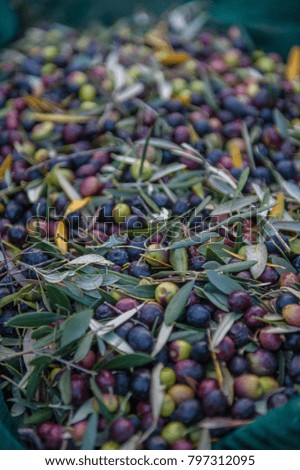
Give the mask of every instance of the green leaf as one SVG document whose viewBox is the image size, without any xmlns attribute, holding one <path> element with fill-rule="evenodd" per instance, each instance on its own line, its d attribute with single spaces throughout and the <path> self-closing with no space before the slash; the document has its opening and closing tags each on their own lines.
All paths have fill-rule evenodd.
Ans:
<svg viewBox="0 0 300 470">
<path fill-rule="evenodd" d="M 200 243 L 204 243 L 210 240 L 215 237 L 218 237 L 218 234 L 214 232 L 205 232 L 207 233 L 203 233 L 192 236 L 187 239 L 173 243 L 174 244 L 168 245 L 170 246 L 163 249 L 166 250 L 171 250 L 179 248 L 187 247 L 200 244 Z"/>
<path fill-rule="evenodd" d="M 91 291 L 95 289 L 98 289 L 102 284 L 103 280 L 103 276 L 98 274 L 89 275 L 87 274 L 82 274 L 78 276 L 76 280 L 76 285 L 80 288 L 85 291 Z"/>
<path fill-rule="evenodd" d="M 63 347 L 82 337 L 85 333 L 89 326 L 89 323 L 93 315 L 93 310 L 89 309 L 86 309 L 72 316 L 64 323 L 63 328 L 63 333 L 61 341 L 61 346 Z"/>
<path fill-rule="evenodd" d="M 98 415 L 94 412 L 90 417 L 88 421 L 88 423 L 86 431 L 84 435 L 81 447 L 82 450 L 94 450 L 97 436 L 98 419 Z"/>
<path fill-rule="evenodd" d="M 71 287 L 67 287 L 67 283 L 66 282 L 66 287 L 62 286 L 60 286 L 60 290 L 67 296 L 81 304 L 87 306 L 85 307 L 90 307 L 93 305 L 94 301 L 95 300 L 91 299 L 88 295 L 77 295 Z"/>
<path fill-rule="evenodd" d="M 218 272 L 208 271 L 207 273 L 207 277 L 211 284 L 215 286 L 219 291 L 227 295 L 234 291 L 239 290 L 244 290 L 240 284 L 227 276 Z"/>
<path fill-rule="evenodd" d="M 213 248 L 208 245 L 206 251 L 206 257 L 207 261 L 215 261 L 222 265 L 224 262 L 222 258 L 219 255 Z"/>
<path fill-rule="evenodd" d="M 242 316 L 233 312 L 231 312 L 224 316 L 224 317 L 220 323 L 219 324 L 212 337 L 211 346 L 213 349 L 217 348 L 220 343 L 224 338 L 236 320 Z"/>
<path fill-rule="evenodd" d="M 239 250 L 243 245 L 243 227 L 241 222 L 238 222 L 237 224 L 236 237 L 234 247 L 234 252 L 238 254 Z"/>
<path fill-rule="evenodd" d="M 153 361 L 152 357 L 146 354 L 140 353 L 136 353 L 138 354 L 128 354 L 121 356 L 116 357 L 102 365 L 104 369 L 114 370 L 123 369 L 128 369 L 132 367 L 136 367 L 145 365 Z"/>
<path fill-rule="evenodd" d="M 53 413 L 51 409 L 47 407 L 48 408 L 42 408 L 32 413 L 32 415 L 24 418 L 24 424 L 27 426 L 39 425 L 40 424 L 51 419 Z"/>
<path fill-rule="evenodd" d="M 126 354 L 134 354 L 134 351 L 125 340 L 118 335 L 112 331 L 102 336 L 103 341 L 111 346 L 120 352 Z"/>
<path fill-rule="evenodd" d="M 27 395 L 28 400 L 32 400 L 41 382 L 41 380 L 42 372 L 40 368 L 36 368 L 38 369 L 34 369 L 30 376 L 30 377 L 27 384 L 26 397 Z"/>
<path fill-rule="evenodd" d="M 23 295 L 24 294 L 31 290 L 33 286 L 34 285 L 30 284 L 25 286 L 18 291 L 12 294 L 10 294 L 0 299 L 0 308 L 2 308 L 10 303 L 20 299 L 22 299 Z"/>
<path fill-rule="evenodd" d="M 168 325 L 164 322 L 163 322 L 160 328 L 156 341 L 154 348 L 151 354 L 153 358 L 154 357 L 158 354 L 165 345 L 167 342 L 172 332 L 174 325 Z"/>
<path fill-rule="evenodd" d="M 281 230 L 286 231 L 299 233 L 300 231 L 300 222 L 298 221 L 276 221 L 271 225 L 277 230 Z"/>
<path fill-rule="evenodd" d="M 76 352 L 74 356 L 74 362 L 79 362 L 85 358 L 89 352 L 93 341 L 93 335 L 89 334 L 82 339 Z"/>
<path fill-rule="evenodd" d="M 144 163 L 147 155 L 147 151 L 149 146 L 149 142 L 151 137 L 153 133 L 154 128 L 152 127 L 151 127 L 147 137 L 144 145 L 142 154 L 141 159 L 141 164 L 139 169 L 139 173 L 138 177 L 140 181 L 142 179 Z"/>
<path fill-rule="evenodd" d="M 51 333 L 53 333 L 53 327 L 46 325 L 48 326 L 43 326 L 39 327 L 35 330 L 32 332 L 31 337 L 33 339 L 38 339 L 42 338 L 48 334 Z"/>
<path fill-rule="evenodd" d="M 261 275 L 265 269 L 267 262 L 268 256 L 268 252 L 265 244 L 264 243 L 260 243 L 256 245 L 249 245 L 245 247 L 246 257 L 248 261 L 256 261 L 256 262 L 250 269 L 252 275 L 254 279 L 258 279 Z"/>
<path fill-rule="evenodd" d="M 66 369 L 59 381 L 59 385 L 58 385 L 63 403 L 66 405 L 70 404 L 71 400 L 71 373 L 69 369 Z"/>
<path fill-rule="evenodd" d="M 188 269 L 188 256 L 187 252 L 186 247 L 184 247 L 180 248 L 172 249 L 170 253 L 170 262 L 174 270 L 175 271 L 183 273 L 187 271 Z M 178 228 L 179 240 L 183 240 L 183 232 L 182 227 L 180 223 L 179 223 L 174 226 L 175 231 Z"/>
<path fill-rule="evenodd" d="M 37 312 L 33 313 L 27 313 L 20 315 L 18 315 L 8 320 L 7 325 L 13 327 L 19 328 L 23 328 L 38 327 L 43 325 L 47 325 L 52 322 L 56 322 L 59 320 L 64 318 L 62 315 L 54 313 Z"/>
<path fill-rule="evenodd" d="M 295 268 L 288 260 L 281 257 L 277 255 L 272 255 L 270 258 L 272 263 L 278 266 L 278 267 L 275 268 L 279 275 L 283 274 L 286 272 L 291 272 L 296 273 L 297 271 Z"/>
<path fill-rule="evenodd" d="M 56 308 L 62 308 L 68 311 L 69 313 L 71 310 L 71 305 L 69 300 L 67 296 L 57 287 L 50 284 L 47 284 L 47 294 L 52 305 Z"/>
<path fill-rule="evenodd" d="M 249 174 L 250 172 L 250 168 L 248 167 L 244 169 L 239 179 L 237 187 L 235 193 L 237 195 L 241 193 L 244 188 L 245 184 L 247 183 Z"/>
<path fill-rule="evenodd" d="M 290 128 L 290 124 L 289 122 L 284 116 L 278 108 L 276 108 L 275 110 L 274 108 L 273 114 L 275 123 L 281 136 L 281 137 L 285 139 L 289 137 L 288 130 L 289 126 Z"/>
<path fill-rule="evenodd" d="M 177 319 L 182 313 L 185 307 L 188 300 L 190 294 L 194 286 L 194 281 L 190 281 L 181 288 L 175 295 L 171 300 L 167 307 L 165 311 L 165 323 L 169 326 L 174 323 Z"/>
<path fill-rule="evenodd" d="M 300 203 L 300 190 L 298 186 L 294 183 L 290 181 L 287 181 L 282 178 L 280 180 L 282 188 L 285 190 L 288 195 L 294 199 L 299 203 Z"/>
<path fill-rule="evenodd" d="M 256 261 L 252 260 L 254 261 L 243 261 L 231 264 L 228 264 L 220 267 L 218 270 L 224 273 L 234 273 L 239 272 L 250 269 L 253 266 L 258 262 Z"/>
<path fill-rule="evenodd" d="M 242 134 L 243 140 L 244 140 L 246 145 L 246 149 L 250 166 L 250 167 L 252 171 L 256 169 L 252 145 L 249 133 L 247 126 L 245 122 L 243 122 L 242 130 Z"/>
<path fill-rule="evenodd" d="M 74 259 L 68 262 L 67 265 L 68 266 L 89 265 L 89 264 L 106 265 L 112 265 L 113 263 L 105 259 L 104 257 L 97 254 L 87 254 L 89 255 L 84 255 Z"/>
<path fill-rule="evenodd" d="M 216 208 L 211 214 L 211 216 L 216 216 L 234 212 L 238 211 L 243 208 L 248 207 L 257 202 L 258 201 L 258 197 L 253 195 L 250 196 L 242 197 L 225 203 Z"/>
<path fill-rule="evenodd" d="M 214 305 L 220 309 L 226 312 L 230 311 L 229 310 L 227 298 L 227 296 L 223 294 L 215 287 L 211 284 L 207 283 L 204 288 L 204 293 L 207 299 Z"/>
<path fill-rule="evenodd" d="M 134 286 L 123 286 L 123 285 L 118 288 L 122 291 L 123 291 L 131 297 L 139 299 L 154 299 L 155 297 L 155 292 L 156 286 L 148 285 Z"/>
<path fill-rule="evenodd" d="M 93 401 L 93 399 L 91 398 L 78 408 L 75 412 L 69 423 L 67 423 L 71 425 L 84 420 L 91 414 L 94 412 Z"/>
</svg>

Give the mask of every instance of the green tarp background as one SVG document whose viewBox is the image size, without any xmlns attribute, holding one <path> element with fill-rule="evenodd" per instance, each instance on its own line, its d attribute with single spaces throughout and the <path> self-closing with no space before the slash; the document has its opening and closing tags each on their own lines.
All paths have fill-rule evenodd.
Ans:
<svg viewBox="0 0 300 470">
<path fill-rule="evenodd" d="M 0 43 L 4 44 L 13 39 L 20 30 L 22 24 L 32 24 L 38 20 L 55 21 L 78 27 L 85 27 L 91 22 L 99 20 L 109 24 L 121 17 L 130 15 L 137 7 L 141 5 L 157 14 L 161 13 L 167 8 L 175 4 L 187 3 L 183 1 L 157 0 L 148 1 L 140 0 L 17 0 L 19 15 L 13 13 L 13 8 L 9 9 L 9 5 L 13 5 L 14 0 L 0 0 Z M 225 24 L 241 24 L 246 28 L 258 46 L 267 50 L 277 51 L 286 56 L 291 46 L 300 43 L 300 0 L 254 0 L 250 1 L 244 0 L 208 0 L 212 17 L 219 22 Z"/>
<path fill-rule="evenodd" d="M 6 45 L 20 34 L 23 28 L 41 20 L 60 22 L 77 27 L 87 27 L 90 22 L 100 21 L 109 24 L 121 17 L 131 15 L 138 5 L 143 5 L 158 15 L 175 2 L 164 0 L 154 0 L 150 2 L 131 0 L 18 0 L 18 11 L 12 8 L 13 2 L 8 0 L 0 0 L 0 45 Z M 300 43 L 300 0 L 254 0 L 250 2 L 245 0 L 216 0 L 211 3 L 210 11 L 214 20 L 221 24 L 239 24 L 245 27 L 258 46 L 266 50 L 274 50 L 286 56 L 291 46 Z M 215 445 L 216 449 L 300 449 L 300 399 L 295 399 L 282 408 L 272 411 L 266 416 L 259 418 L 252 424 L 236 431 L 220 441 Z M 10 415 L 2 394 L 0 390 L 0 449 L 22 449 L 21 445 L 18 443 L 16 429 L 18 423 Z"/>
</svg>

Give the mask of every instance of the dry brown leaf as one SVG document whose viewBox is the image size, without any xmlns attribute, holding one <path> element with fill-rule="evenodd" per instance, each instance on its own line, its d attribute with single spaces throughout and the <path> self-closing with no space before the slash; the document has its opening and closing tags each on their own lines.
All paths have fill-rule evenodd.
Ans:
<svg viewBox="0 0 300 470">
<path fill-rule="evenodd" d="M 6 156 L 6 157 L 0 166 L 0 181 L 3 180 L 4 177 L 7 170 L 11 167 L 13 160 L 12 156 L 10 154 Z"/>
<path fill-rule="evenodd" d="M 79 211 L 85 207 L 90 200 L 91 198 L 89 197 L 87 197 L 83 199 L 77 199 L 72 201 L 67 207 L 65 213 L 65 217 L 69 216 L 68 215 L 77 211 Z"/>
<path fill-rule="evenodd" d="M 243 161 L 241 151 L 239 147 L 236 143 L 234 143 L 234 142 L 230 144 L 229 149 L 229 154 L 231 158 L 232 162 L 234 168 L 243 168 Z"/>
<path fill-rule="evenodd" d="M 285 75 L 287 80 L 294 80 L 300 77 L 300 47 L 298 46 L 293 46 L 290 51 L 289 53 L 287 62 L 285 70 Z"/>
<path fill-rule="evenodd" d="M 276 199 L 276 206 L 275 206 L 270 210 L 269 215 L 270 216 L 279 219 L 277 220 L 281 220 L 282 219 L 285 207 L 285 203 L 284 194 L 280 192 L 277 196 Z"/>
<path fill-rule="evenodd" d="M 66 224 L 64 220 L 60 220 L 58 224 L 55 236 L 55 242 L 59 249 L 63 252 L 67 252 L 68 248 L 67 237 L 67 228 Z"/>
</svg>

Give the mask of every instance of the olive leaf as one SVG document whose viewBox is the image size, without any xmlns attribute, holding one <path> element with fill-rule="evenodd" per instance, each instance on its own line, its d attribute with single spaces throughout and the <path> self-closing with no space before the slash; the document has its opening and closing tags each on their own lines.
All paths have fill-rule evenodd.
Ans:
<svg viewBox="0 0 300 470">
<path fill-rule="evenodd" d="M 268 252 L 265 244 L 264 243 L 260 243 L 256 245 L 249 245 L 245 247 L 245 251 L 247 260 L 250 261 L 256 261 L 256 264 L 249 268 L 254 279 L 258 279 L 261 275 L 265 269 L 267 263 L 268 257 Z"/>
<path fill-rule="evenodd" d="M 147 440 L 147 438 L 155 431 L 160 416 L 161 408 L 163 403 L 164 397 L 164 387 L 161 383 L 160 378 L 160 373 L 164 366 L 162 363 L 159 363 L 154 366 L 152 372 L 150 390 L 150 400 L 152 415 L 152 424 L 145 432 L 142 436 L 140 440 L 141 443 Z"/>
<path fill-rule="evenodd" d="M 104 257 L 97 254 L 87 254 L 89 255 L 84 255 L 79 257 L 72 260 L 67 263 L 67 266 L 82 265 L 96 264 L 101 265 L 112 265 L 113 263 L 106 259 Z"/>
<path fill-rule="evenodd" d="M 7 321 L 7 326 L 18 328 L 35 328 L 43 325 L 47 325 L 52 322 L 56 322 L 59 320 L 65 318 L 61 315 L 56 313 L 38 312 L 31 312 L 16 316 L 12 318 Z"/>
<path fill-rule="evenodd" d="M 98 422 L 98 416 L 96 412 L 93 412 L 89 418 L 87 428 L 82 441 L 81 448 L 83 450 L 93 450 L 95 446 L 97 436 Z"/>
<path fill-rule="evenodd" d="M 211 271 L 207 271 L 207 277 L 211 284 L 214 286 L 221 292 L 228 295 L 234 291 L 239 290 L 243 290 L 242 286 L 236 281 L 225 275 L 218 272 Z"/>
<path fill-rule="evenodd" d="M 194 286 L 194 281 L 190 281 L 183 286 L 174 296 L 169 303 L 165 311 L 165 318 L 164 318 L 166 325 L 170 326 L 170 325 L 174 323 L 177 319 L 183 312 L 188 300 L 190 294 Z"/>
<path fill-rule="evenodd" d="M 63 332 L 61 342 L 61 346 L 63 347 L 82 337 L 87 330 L 91 319 L 93 314 L 93 310 L 89 309 L 85 309 L 78 313 L 71 316 L 63 325 Z"/>
<path fill-rule="evenodd" d="M 59 381 L 58 387 L 59 387 L 60 392 L 63 403 L 66 405 L 70 404 L 71 400 L 71 373 L 69 369 L 66 369 L 62 375 Z"/>
<path fill-rule="evenodd" d="M 108 361 L 103 364 L 103 368 L 108 370 L 129 369 L 133 367 L 139 367 L 147 364 L 153 361 L 152 357 L 146 354 L 142 353 L 137 353 L 133 354 L 127 354 L 115 357 L 109 361 Z M 102 368 L 100 365 L 100 369 Z"/>
<path fill-rule="evenodd" d="M 172 332 L 174 325 L 175 324 L 168 325 L 164 322 L 163 322 L 160 328 L 153 350 L 151 354 L 152 357 L 155 357 L 163 348 L 167 342 Z"/>
<path fill-rule="evenodd" d="M 224 317 L 213 334 L 212 336 L 211 345 L 212 349 L 218 348 L 217 347 L 224 338 L 234 323 L 234 322 L 242 315 L 231 312 L 224 316 Z"/>
</svg>

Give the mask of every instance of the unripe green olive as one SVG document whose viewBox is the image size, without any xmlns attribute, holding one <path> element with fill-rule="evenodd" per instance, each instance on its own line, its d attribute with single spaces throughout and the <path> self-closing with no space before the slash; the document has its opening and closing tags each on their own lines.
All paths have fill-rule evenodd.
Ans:
<svg viewBox="0 0 300 470">
<path fill-rule="evenodd" d="M 164 306 L 166 306 L 176 294 L 177 293 L 179 289 L 177 285 L 171 282 L 164 282 L 160 284 L 156 287 L 155 293 L 155 297 L 158 303 L 159 303 Z"/>
<path fill-rule="evenodd" d="M 115 223 L 123 223 L 125 222 L 125 218 L 131 214 L 131 210 L 129 206 L 127 204 L 123 203 L 119 203 L 115 205 L 112 212 L 113 218 Z"/>
</svg>

